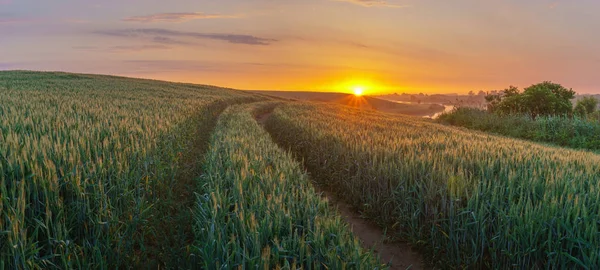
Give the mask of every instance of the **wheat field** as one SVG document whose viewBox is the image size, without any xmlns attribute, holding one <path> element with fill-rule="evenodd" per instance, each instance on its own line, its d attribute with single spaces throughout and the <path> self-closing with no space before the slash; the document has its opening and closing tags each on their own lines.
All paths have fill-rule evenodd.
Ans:
<svg viewBox="0 0 600 270">
<path fill-rule="evenodd" d="M 417 118 L 403 117 L 336 106 L 316 106 L 312 104 L 296 104 L 277 108 L 267 123 L 267 128 L 279 144 L 290 149 L 306 166 L 317 181 L 336 190 L 372 219 L 391 230 L 396 229 L 398 237 L 409 240 L 427 255 L 427 260 L 452 268 L 487 268 L 506 269 L 559 268 L 563 269 L 592 268 L 600 264 L 600 241 L 598 217 L 600 209 L 600 156 L 592 153 L 553 147 L 430 123 Z"/>
<path fill-rule="evenodd" d="M 0 269 L 103 269 L 126 268 L 244 269 L 385 269 L 389 267 L 370 247 L 365 247 L 333 203 L 317 191 L 322 187 L 336 192 L 336 198 L 352 204 L 363 217 L 384 228 L 386 242 L 406 241 L 420 251 L 429 267 L 442 268 L 593 269 L 600 264 L 600 189 L 600 154 L 561 148 L 442 125 L 414 117 L 353 108 L 335 104 L 300 102 L 218 87 L 93 75 L 18 71 L 0 73 Z M 264 127 L 254 118 L 263 115 Z"/>
</svg>

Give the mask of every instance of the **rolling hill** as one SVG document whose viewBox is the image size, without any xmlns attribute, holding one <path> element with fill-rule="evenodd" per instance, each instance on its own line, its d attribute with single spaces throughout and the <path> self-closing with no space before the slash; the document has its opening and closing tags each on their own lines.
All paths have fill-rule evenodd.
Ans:
<svg viewBox="0 0 600 270">
<path fill-rule="evenodd" d="M 440 112 L 444 111 L 444 106 L 437 104 L 425 104 L 401 103 L 369 96 L 356 96 L 351 94 L 328 92 L 315 92 L 293 91 L 253 91 L 256 93 L 293 100 L 312 101 L 334 103 L 364 109 L 375 110 L 388 113 L 393 113 L 424 117 L 425 116 L 430 116 Z"/>
</svg>

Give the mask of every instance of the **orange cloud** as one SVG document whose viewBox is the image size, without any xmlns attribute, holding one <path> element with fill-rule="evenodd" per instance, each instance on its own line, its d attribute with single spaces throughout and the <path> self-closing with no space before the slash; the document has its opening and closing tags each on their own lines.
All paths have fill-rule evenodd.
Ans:
<svg viewBox="0 0 600 270">
<path fill-rule="evenodd" d="M 188 21 L 192 20 L 203 19 L 208 19 L 231 18 L 237 18 L 236 16 L 216 14 L 208 14 L 200 12 L 195 12 L 191 13 L 161 13 L 144 16 L 139 16 L 129 17 L 122 20 L 127 22 L 150 23 L 163 22 L 170 23 L 175 23 Z"/>
</svg>

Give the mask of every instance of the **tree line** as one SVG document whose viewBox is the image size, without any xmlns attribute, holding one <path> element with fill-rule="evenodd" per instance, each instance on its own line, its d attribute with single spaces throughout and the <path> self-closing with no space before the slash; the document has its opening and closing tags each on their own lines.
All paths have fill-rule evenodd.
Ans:
<svg viewBox="0 0 600 270">
<path fill-rule="evenodd" d="M 575 97 L 576 92 L 559 84 L 546 81 L 541 83 L 532 85 L 522 90 L 516 87 L 512 86 L 499 92 L 492 92 L 485 97 L 488 104 L 487 108 L 489 112 L 508 115 L 521 114 L 525 114 L 530 116 L 535 119 L 540 116 L 567 116 L 571 117 L 574 115 L 585 118 L 595 113 L 598 105 L 598 100 L 593 97 L 585 97 L 579 100 L 574 107 L 571 101 Z"/>
</svg>

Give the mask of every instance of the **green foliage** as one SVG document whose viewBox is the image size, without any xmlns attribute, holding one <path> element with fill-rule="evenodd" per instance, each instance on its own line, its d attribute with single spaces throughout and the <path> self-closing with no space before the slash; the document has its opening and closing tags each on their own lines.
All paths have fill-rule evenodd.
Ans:
<svg viewBox="0 0 600 270">
<path fill-rule="evenodd" d="M 229 107 L 219 119 L 204 166 L 205 172 L 199 182 L 200 187 L 196 213 L 196 251 L 202 262 L 198 267 L 206 269 L 378 269 L 384 268 L 370 252 L 364 251 L 345 223 L 313 189 L 306 174 L 298 163 L 287 153 L 279 148 L 253 118 L 253 114 L 273 109 L 275 103 Z"/>
<path fill-rule="evenodd" d="M 593 97 L 585 97 L 580 100 L 578 100 L 576 105 L 575 108 L 575 114 L 581 117 L 586 117 L 591 114 L 592 114 L 596 111 L 598 104 L 598 100 Z"/>
<path fill-rule="evenodd" d="M 567 89 L 560 85 L 550 82 L 544 82 L 525 88 L 521 94 L 518 88 L 512 86 L 498 94 L 494 94 L 486 96 L 489 111 L 504 114 L 527 114 L 534 118 L 541 116 L 561 115 L 563 116 L 572 114 L 572 105 L 570 100 L 574 98 L 575 93 L 572 89 Z"/>
<path fill-rule="evenodd" d="M 210 132 L 209 124 L 227 104 L 255 100 L 253 96 L 235 91 L 209 87 L 112 77 L 58 73 L 24 72 L 0 72 L 0 85 L 7 85 L 0 93 L 0 268 L 27 269 L 115 268 L 121 266 L 152 266 L 154 261 L 163 262 L 167 255 L 153 252 L 158 236 L 167 232 L 155 224 L 157 214 L 163 219 L 171 218 L 162 209 L 165 200 L 180 199 L 168 194 L 184 170 L 184 158 L 194 151 L 193 147 L 200 132 Z M 190 255 L 184 253 L 185 246 L 175 246 L 183 258 Z"/>
<path fill-rule="evenodd" d="M 457 108 L 452 112 L 441 115 L 437 120 L 438 122 L 458 126 L 489 132 L 511 137 L 531 140 L 535 141 L 555 144 L 578 149 L 600 150 L 600 121 L 593 121 L 594 114 L 592 114 L 586 119 L 578 117 L 563 117 L 557 116 L 539 117 L 534 119 L 526 115 L 504 115 L 492 113 L 472 108 Z"/>
<path fill-rule="evenodd" d="M 305 164 L 313 178 L 339 192 L 340 196 L 347 198 L 368 217 L 390 229 L 400 227 L 399 236 L 423 248 L 428 260 L 443 268 L 477 269 L 488 268 L 500 269 L 593 268 L 600 264 L 600 244 L 598 216 L 600 209 L 600 156 L 588 152 L 549 147 L 533 143 L 444 126 L 409 117 L 400 117 L 336 106 L 303 104 L 278 107 L 265 125 L 277 142 L 291 149 Z M 561 123 L 550 120 L 548 127 Z"/>
<path fill-rule="evenodd" d="M 600 123 L 600 111 L 596 111 L 592 113 L 587 115 L 587 119 L 592 122 L 599 123 Z"/>
</svg>

